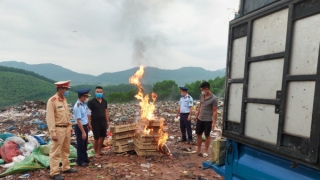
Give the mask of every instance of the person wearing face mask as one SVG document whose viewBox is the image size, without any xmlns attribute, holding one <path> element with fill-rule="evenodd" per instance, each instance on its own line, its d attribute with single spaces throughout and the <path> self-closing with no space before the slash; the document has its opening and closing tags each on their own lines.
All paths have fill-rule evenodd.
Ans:
<svg viewBox="0 0 320 180">
<path fill-rule="evenodd" d="M 87 105 L 86 103 L 90 95 L 89 93 L 90 89 L 79 89 L 81 90 L 77 90 L 78 95 L 78 99 L 73 108 L 74 116 L 77 122 L 77 126 L 75 126 L 75 132 L 77 139 L 77 158 L 76 162 L 78 165 L 83 167 L 88 166 L 89 161 L 87 153 L 88 135 L 88 112 Z"/>
<path fill-rule="evenodd" d="M 62 180 L 64 179 L 60 174 L 59 164 L 61 159 L 62 163 L 62 173 L 72 173 L 77 172 L 77 170 L 70 168 L 69 156 L 70 154 L 70 144 L 72 127 L 71 125 L 68 106 L 66 97 L 69 93 L 69 88 L 70 80 L 67 81 L 60 81 L 55 83 L 57 90 L 56 94 L 49 99 L 47 103 L 46 114 L 46 119 L 51 139 L 50 144 L 50 150 L 49 154 L 50 160 L 50 176 L 55 180 Z"/>
<path fill-rule="evenodd" d="M 207 82 L 202 82 L 200 86 L 201 94 L 199 98 L 200 100 L 200 104 L 194 120 L 196 123 L 197 145 L 197 152 L 199 156 L 206 157 L 208 156 L 208 151 L 210 143 L 210 134 L 211 130 L 214 130 L 217 117 L 217 108 L 218 102 L 217 98 L 210 90 L 210 84 Z M 205 148 L 204 153 L 201 153 L 202 134 L 204 133 L 206 138 L 205 143 Z"/>
<path fill-rule="evenodd" d="M 180 115 L 180 128 L 182 135 L 181 139 L 177 142 L 183 142 L 187 141 L 186 131 L 187 131 L 188 139 L 188 144 L 191 144 L 192 142 L 192 135 L 191 122 L 191 118 L 193 103 L 193 99 L 187 92 L 188 89 L 184 87 L 179 87 L 180 89 L 180 95 L 181 95 L 180 99 L 177 113 L 176 118 Z"/>
<path fill-rule="evenodd" d="M 92 130 L 94 137 L 94 145 L 95 157 L 99 158 L 102 153 L 101 149 L 102 149 L 104 139 L 106 136 L 107 130 L 109 126 L 108 105 L 107 101 L 103 98 L 103 90 L 101 86 L 97 86 L 95 90 L 95 98 L 94 98 L 88 102 L 88 106 L 91 112 L 91 115 L 87 116 L 89 117 L 89 123 L 90 129 L 92 126 Z"/>
</svg>

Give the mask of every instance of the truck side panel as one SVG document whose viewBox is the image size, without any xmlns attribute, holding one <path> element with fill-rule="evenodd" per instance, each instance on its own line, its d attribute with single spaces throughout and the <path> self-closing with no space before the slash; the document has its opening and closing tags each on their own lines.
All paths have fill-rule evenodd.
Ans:
<svg viewBox="0 0 320 180">
<path fill-rule="evenodd" d="M 273 3 L 230 22 L 227 66 L 226 77 L 226 90 L 223 123 L 223 136 L 243 144 L 258 148 L 264 151 L 313 168 L 320 169 L 319 151 L 320 133 L 320 62 L 320 0 L 310 0 L 300 1 L 281 0 Z"/>
</svg>

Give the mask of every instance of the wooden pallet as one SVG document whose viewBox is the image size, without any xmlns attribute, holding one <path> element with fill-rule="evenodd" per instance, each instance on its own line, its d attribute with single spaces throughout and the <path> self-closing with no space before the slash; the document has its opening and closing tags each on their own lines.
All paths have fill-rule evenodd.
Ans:
<svg viewBox="0 0 320 180">
<path fill-rule="evenodd" d="M 156 150 L 146 150 L 140 149 L 136 146 L 134 146 L 134 150 L 137 154 L 139 156 L 160 156 L 161 154 Z"/>
<path fill-rule="evenodd" d="M 133 138 L 132 137 L 128 138 L 115 140 L 112 140 L 112 145 L 115 146 L 119 146 L 126 145 L 130 143 L 133 143 Z"/>
<path fill-rule="evenodd" d="M 158 146 L 158 143 L 156 142 L 150 142 L 144 143 L 146 142 L 141 142 L 139 139 L 135 138 L 134 141 L 134 145 L 137 146 L 138 149 L 143 150 L 152 150 L 152 149 L 156 150 Z"/>
<path fill-rule="evenodd" d="M 137 126 L 137 124 L 135 123 L 133 124 L 122 125 L 112 126 L 111 125 L 110 130 L 113 134 L 117 133 L 130 131 L 135 130 L 136 130 Z"/>
<path fill-rule="evenodd" d="M 143 126 L 147 125 L 149 127 L 163 127 L 164 123 L 165 118 L 164 120 L 164 118 L 159 118 L 161 119 L 149 120 L 145 119 L 141 119 L 138 121 L 138 125 L 142 125 Z"/>
<path fill-rule="evenodd" d="M 136 138 L 141 142 L 145 143 L 152 142 L 157 143 L 159 139 L 160 135 L 144 135 L 140 133 L 136 133 L 135 138 Z"/>
<path fill-rule="evenodd" d="M 116 140 L 128 138 L 133 138 L 135 134 L 135 130 L 131 131 L 130 131 L 118 133 L 112 134 L 112 140 Z"/>
<path fill-rule="evenodd" d="M 126 152 L 134 150 L 134 147 L 131 145 L 124 145 L 122 146 L 113 146 L 113 150 L 115 153 L 119 153 Z"/>
</svg>

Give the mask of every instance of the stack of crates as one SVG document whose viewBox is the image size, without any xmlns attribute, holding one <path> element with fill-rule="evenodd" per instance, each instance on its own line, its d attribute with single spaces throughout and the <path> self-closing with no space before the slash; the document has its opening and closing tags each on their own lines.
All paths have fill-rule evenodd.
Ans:
<svg viewBox="0 0 320 180">
<path fill-rule="evenodd" d="M 117 153 L 121 153 L 130 151 L 134 150 L 133 143 L 133 138 L 134 138 L 137 125 L 135 123 L 133 124 L 122 125 L 112 126 L 110 128 L 111 133 L 112 131 L 112 139 L 113 151 Z"/>
<path fill-rule="evenodd" d="M 134 140 L 134 149 L 138 156 L 158 155 L 159 155 L 159 153 L 157 149 L 158 147 L 158 141 L 161 136 L 163 132 L 164 119 L 163 118 L 159 119 L 155 119 L 153 120 L 141 119 L 136 125 L 142 129 L 146 127 L 151 130 L 149 134 L 147 135 L 143 133 L 145 132 L 136 132 Z"/>
</svg>

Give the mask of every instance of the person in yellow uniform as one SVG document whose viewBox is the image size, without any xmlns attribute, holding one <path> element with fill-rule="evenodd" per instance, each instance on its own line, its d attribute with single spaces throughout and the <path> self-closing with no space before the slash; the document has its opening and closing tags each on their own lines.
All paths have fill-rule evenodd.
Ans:
<svg viewBox="0 0 320 180">
<path fill-rule="evenodd" d="M 61 158 L 62 164 L 62 173 L 73 173 L 78 171 L 71 168 L 70 163 L 68 158 L 70 153 L 70 144 L 72 127 L 71 125 L 68 106 L 67 101 L 65 97 L 69 94 L 69 88 L 70 80 L 67 81 L 60 81 L 55 83 L 57 89 L 57 93 L 48 100 L 47 105 L 47 110 L 46 119 L 51 139 L 50 144 L 50 154 L 49 152 L 50 160 L 50 176 L 55 180 L 62 180 L 65 178 L 60 175 L 59 164 Z"/>
</svg>

